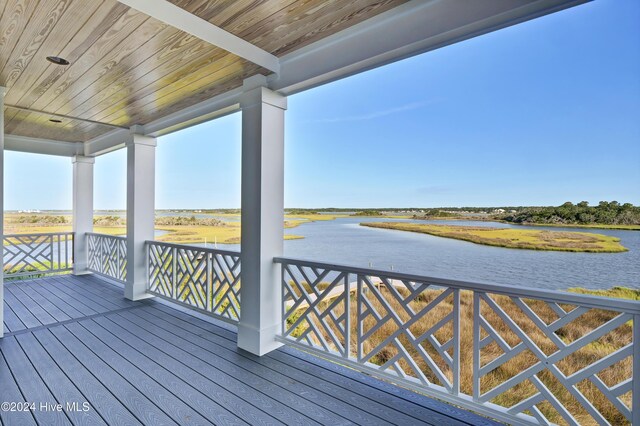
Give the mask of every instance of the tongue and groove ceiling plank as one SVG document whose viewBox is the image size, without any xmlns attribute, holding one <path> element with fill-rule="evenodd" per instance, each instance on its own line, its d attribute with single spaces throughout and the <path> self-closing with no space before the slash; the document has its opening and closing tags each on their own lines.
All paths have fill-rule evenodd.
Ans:
<svg viewBox="0 0 640 426">
<path fill-rule="evenodd" d="M 5 110 L 5 130 L 7 134 L 82 142 L 111 131 L 111 127 L 70 119 L 57 124 L 48 121 L 56 114 L 127 127 L 150 122 L 240 86 L 245 78 L 258 74 L 269 75 L 270 71 L 114 0 L 5 0 L 0 12 L 0 84 L 7 87 L 5 104 L 44 112 L 33 112 L 7 106 Z M 174 5 L 273 56 L 277 57 L 405 2 L 407 0 L 359 0 L 348 2 L 333 0 L 216 0 L 171 0 Z M 53 65 L 44 59 L 49 55 L 63 57 L 72 64 L 66 66 Z"/>
</svg>

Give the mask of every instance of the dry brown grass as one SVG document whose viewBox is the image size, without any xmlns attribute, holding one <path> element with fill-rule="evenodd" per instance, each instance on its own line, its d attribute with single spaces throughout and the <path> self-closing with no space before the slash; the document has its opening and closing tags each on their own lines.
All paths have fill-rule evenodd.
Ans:
<svg viewBox="0 0 640 426">
<path fill-rule="evenodd" d="M 555 364 L 565 376 L 574 373 L 630 343 L 632 338 L 632 325 L 629 321 Z M 461 392 L 472 395 L 473 353 L 472 327 L 473 321 L 473 294 L 468 291 L 460 291 L 460 335 Z M 537 327 L 509 297 L 492 294 L 492 298 L 535 343 L 547 357 L 559 349 L 541 329 Z M 568 345 L 616 316 L 616 312 L 592 309 L 555 332 L 558 338 Z M 482 394 L 538 363 L 538 358 L 529 350 L 524 351 L 480 379 Z M 536 376 L 581 424 L 596 424 L 580 404 L 546 367 Z M 626 420 L 598 389 L 588 379 L 578 383 L 577 387 L 611 424 L 618 425 L 629 424 Z M 414 337 L 421 336 L 453 310 L 453 295 L 449 295 L 418 321 L 409 328 Z M 537 393 L 536 387 L 527 380 L 492 399 L 493 403 L 509 407 Z M 509 327 L 486 303 L 481 302 L 481 314 L 512 348 L 522 341 Z M 598 373 L 598 377 L 609 386 L 622 382 L 631 376 L 632 363 L 631 356 Z M 426 377 L 434 384 L 441 385 L 440 381 L 410 342 L 407 335 L 401 334 L 399 339 Z M 394 322 L 388 321 L 363 344 L 366 354 L 399 329 Z M 547 304 L 541 301 L 526 299 L 525 303 L 548 325 L 559 317 Z M 419 312 L 440 294 L 443 290 L 426 290 L 409 303 L 414 312 Z M 420 344 L 448 378 L 452 380 L 452 371 L 434 347 L 425 340 Z M 398 354 L 398 349 L 391 343 L 380 349 L 369 361 L 375 364 L 382 365 Z M 396 299 L 392 297 L 389 289 L 382 287 L 379 292 L 403 321 L 408 321 L 410 316 Z M 491 343 L 481 350 L 481 366 L 504 353 L 496 343 Z M 536 405 L 550 421 L 560 424 L 567 424 L 549 402 Z M 353 294 L 351 300 L 351 349 L 356 350 L 357 303 Z M 441 344 L 449 340 L 453 332 L 453 325 L 450 320 L 434 334 Z M 369 292 L 366 296 L 374 308 L 382 318 L 389 312 L 384 305 Z M 611 290 L 612 294 L 638 299 L 640 291 L 616 288 Z M 367 315 L 364 321 L 364 332 L 368 331 L 378 323 L 372 315 Z M 408 376 L 418 376 L 404 359 L 399 364 Z M 344 312 L 344 302 L 333 310 L 337 318 Z M 623 395 L 622 402 L 631 406 L 631 393 Z M 304 322 L 295 332 L 300 334 L 306 327 Z M 561 305 L 567 312 L 575 306 Z M 338 334 L 338 326 L 331 324 L 332 330 Z M 322 310 L 328 306 L 328 302 L 323 302 Z M 481 338 L 487 337 L 487 333 L 482 331 Z M 400 290 L 405 298 L 409 293 Z M 446 351 L 453 356 L 453 348 Z M 324 337 L 329 340 L 328 332 Z"/>
</svg>

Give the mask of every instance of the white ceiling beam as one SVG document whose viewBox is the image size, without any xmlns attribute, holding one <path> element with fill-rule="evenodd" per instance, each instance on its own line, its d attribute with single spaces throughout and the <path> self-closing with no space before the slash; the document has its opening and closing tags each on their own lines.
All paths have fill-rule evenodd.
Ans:
<svg viewBox="0 0 640 426">
<path fill-rule="evenodd" d="M 84 150 L 84 144 L 81 142 L 72 142 L 35 138 L 16 135 L 5 134 L 5 150 L 17 151 L 22 152 L 71 157 L 75 155 L 82 155 Z"/>
<path fill-rule="evenodd" d="M 288 95 L 422 53 L 587 2 L 588 0 L 484 0 L 480 2 L 446 2 L 430 0 L 411 1 L 289 54 L 280 59 L 281 72 L 266 79 L 262 76 L 255 76 L 245 81 L 245 85 L 264 85 L 283 94 Z M 145 135 L 157 137 L 238 111 L 240 94 L 248 87 L 239 87 L 141 126 Z M 116 130 L 86 143 L 85 155 L 98 155 L 123 147 L 129 133 L 125 130 Z M 156 1 L 132 0 L 121 0 L 125 4 L 152 3 L 156 6 Z M 163 0 L 157 3 L 167 3 Z"/>
<path fill-rule="evenodd" d="M 97 137 L 84 143 L 84 148 L 83 155 L 89 157 L 102 155 L 124 147 L 128 141 L 132 140 L 132 137 L 130 129 L 117 129 Z"/>
<path fill-rule="evenodd" d="M 240 110 L 239 97 L 243 90 L 239 88 L 224 93 L 158 119 L 144 125 L 144 134 L 149 136 L 158 137 L 180 130 L 236 112 Z"/>
<path fill-rule="evenodd" d="M 445 1 L 423 0 L 408 2 L 288 54 L 280 58 L 281 73 L 269 76 L 269 87 L 285 95 L 289 95 L 400 60 L 555 12 L 590 1 L 586 0 L 494 0 L 472 1 Z"/>
<path fill-rule="evenodd" d="M 117 0 L 120 2 L 147 15 L 209 43 L 271 71 L 278 74 L 280 70 L 279 58 L 264 50 L 244 40 L 177 6 L 166 0 Z"/>
</svg>

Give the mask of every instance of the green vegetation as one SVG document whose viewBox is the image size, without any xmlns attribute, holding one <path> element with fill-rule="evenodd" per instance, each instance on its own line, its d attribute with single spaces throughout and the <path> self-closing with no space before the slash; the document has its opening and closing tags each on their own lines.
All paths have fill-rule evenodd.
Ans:
<svg viewBox="0 0 640 426">
<path fill-rule="evenodd" d="M 579 226 L 604 227 L 616 229 L 640 229 L 640 208 L 629 203 L 621 204 L 616 201 L 607 202 L 602 200 L 597 206 L 589 206 L 585 200 L 575 205 L 569 201 L 558 207 L 530 207 L 522 208 L 514 213 L 493 216 L 497 219 L 507 222 L 519 224 L 536 224 L 564 226 L 568 225 Z"/>
<path fill-rule="evenodd" d="M 425 220 L 434 219 L 451 219 L 464 218 L 461 214 L 455 212 L 447 211 L 439 209 L 428 209 L 423 212 L 425 213 L 415 214 L 411 217 L 414 219 L 421 219 Z"/>
<path fill-rule="evenodd" d="M 378 217 L 383 216 L 383 212 L 376 210 L 362 210 L 357 212 L 356 212 L 352 215 L 355 216 L 374 217 Z"/>
<path fill-rule="evenodd" d="M 423 233 L 441 237 L 456 239 L 480 244 L 500 247 L 522 249 L 581 252 L 606 253 L 625 252 L 626 248 L 620 244 L 619 238 L 599 234 L 576 232 L 563 232 L 540 230 L 527 230 L 507 228 L 478 227 L 447 225 L 436 225 L 405 223 L 384 223 L 363 223 L 359 225 L 377 228 Z"/>
<path fill-rule="evenodd" d="M 290 210 L 285 210 L 285 214 L 290 216 L 299 215 L 317 215 L 320 213 L 314 210 L 296 209 L 292 209 Z"/>
</svg>

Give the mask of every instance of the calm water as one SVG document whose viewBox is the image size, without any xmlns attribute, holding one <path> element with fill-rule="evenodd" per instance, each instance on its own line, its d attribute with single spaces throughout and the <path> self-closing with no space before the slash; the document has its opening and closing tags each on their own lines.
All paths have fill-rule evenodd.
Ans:
<svg viewBox="0 0 640 426">
<path fill-rule="evenodd" d="M 285 256 L 381 269 L 433 276 L 465 280 L 551 289 L 565 289 L 570 287 L 609 288 L 616 285 L 640 288 L 640 231 L 594 230 L 566 228 L 573 231 L 594 232 L 618 237 L 629 252 L 600 254 L 521 250 L 485 246 L 422 234 L 370 228 L 359 226 L 360 222 L 393 221 L 389 219 L 344 218 L 331 221 L 307 223 L 284 232 L 301 236 L 305 239 L 285 241 Z M 516 227 L 508 224 L 456 220 L 455 224 L 481 226 Z M 566 230 L 561 228 L 529 227 L 535 229 Z M 431 221 L 428 223 L 453 223 L 444 221 Z M 396 220 L 414 222 L 420 221 Z"/>
<path fill-rule="evenodd" d="M 570 287 L 609 288 L 616 285 L 640 288 L 640 231 L 600 230 L 570 228 L 524 227 L 492 222 L 466 221 L 428 221 L 434 223 L 482 226 L 578 231 L 599 233 L 618 237 L 629 252 L 600 254 L 521 250 L 492 247 L 422 234 L 364 227 L 358 225 L 362 222 L 420 222 L 424 221 L 368 218 L 344 218 L 331 221 L 321 221 L 302 224 L 298 227 L 285 230 L 287 234 L 302 235 L 305 239 L 284 241 L 285 256 L 320 261 L 395 271 L 462 280 L 551 289 L 565 289 Z M 220 245 L 219 249 L 240 250 L 239 245 Z M 213 217 L 205 214 L 195 214 L 196 217 Z M 109 214 L 117 215 L 121 212 L 103 212 Z M 224 220 L 234 220 L 229 217 L 219 217 Z M 176 215 L 164 211 L 162 215 Z M 163 231 L 156 231 L 157 236 Z"/>
</svg>

